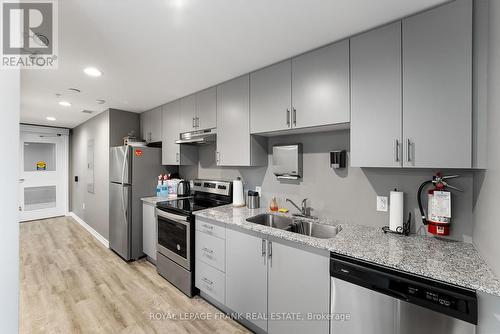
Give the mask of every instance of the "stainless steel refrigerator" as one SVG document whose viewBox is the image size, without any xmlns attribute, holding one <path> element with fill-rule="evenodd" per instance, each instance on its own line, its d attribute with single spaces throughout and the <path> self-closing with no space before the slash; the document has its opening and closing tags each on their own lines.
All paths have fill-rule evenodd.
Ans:
<svg viewBox="0 0 500 334">
<path fill-rule="evenodd" d="M 142 249 L 142 207 L 141 198 L 156 195 L 157 176 L 166 172 L 165 168 L 161 164 L 161 148 L 119 146 L 110 148 L 110 182 L 109 197 L 110 201 L 109 222 L 109 236 L 110 248 L 126 261 L 139 259 L 143 254 Z"/>
</svg>

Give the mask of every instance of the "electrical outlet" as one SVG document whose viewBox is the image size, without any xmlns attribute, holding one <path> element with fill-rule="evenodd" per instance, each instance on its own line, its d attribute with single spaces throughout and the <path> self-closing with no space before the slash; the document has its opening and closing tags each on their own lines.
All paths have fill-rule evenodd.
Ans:
<svg viewBox="0 0 500 334">
<path fill-rule="evenodd" d="M 261 197 L 262 193 L 262 187 L 260 186 L 256 186 L 255 189 L 255 191 L 259 193 L 259 197 Z"/>
<path fill-rule="evenodd" d="M 388 197 L 384 196 L 377 196 L 377 211 L 386 212 L 388 211 Z"/>
<path fill-rule="evenodd" d="M 85 210 L 85 203 L 82 203 L 82 209 Z"/>
</svg>

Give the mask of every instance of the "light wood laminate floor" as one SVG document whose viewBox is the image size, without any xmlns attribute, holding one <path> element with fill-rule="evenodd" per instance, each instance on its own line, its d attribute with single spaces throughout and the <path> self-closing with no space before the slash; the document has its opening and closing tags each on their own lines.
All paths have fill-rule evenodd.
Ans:
<svg viewBox="0 0 500 334">
<path fill-rule="evenodd" d="M 185 320 L 185 313 L 193 312 L 195 317 L 205 316 L 214 318 L 221 315 L 217 309 L 199 297 L 190 299 L 157 274 L 155 267 L 145 260 L 127 263 L 101 244 L 71 218 L 62 217 L 51 219 L 22 223 L 20 229 L 20 333 L 198 333 L 248 333 L 246 329 L 231 319 Z M 162 319 L 158 320 L 151 320 L 151 313 Z"/>
</svg>

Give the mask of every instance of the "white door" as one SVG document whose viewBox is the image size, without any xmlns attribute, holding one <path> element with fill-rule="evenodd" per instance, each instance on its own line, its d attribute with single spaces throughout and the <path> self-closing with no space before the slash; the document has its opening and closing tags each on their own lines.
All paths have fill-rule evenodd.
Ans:
<svg viewBox="0 0 500 334">
<path fill-rule="evenodd" d="M 40 219 L 64 215 L 67 213 L 68 194 L 68 137 L 66 134 L 48 133 L 39 133 L 28 131 L 21 131 L 20 138 L 20 167 L 19 182 L 20 186 L 19 201 L 20 221 L 24 221 Z"/>
</svg>

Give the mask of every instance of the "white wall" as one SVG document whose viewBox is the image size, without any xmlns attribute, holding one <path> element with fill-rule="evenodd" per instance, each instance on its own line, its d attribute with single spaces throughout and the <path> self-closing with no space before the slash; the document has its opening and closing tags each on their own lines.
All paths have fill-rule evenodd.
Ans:
<svg viewBox="0 0 500 334">
<path fill-rule="evenodd" d="M 2 226 L 0 236 L 0 251 L 2 255 L 2 264 L 0 268 L 1 283 L 0 288 L 0 333 L 18 333 L 19 283 L 19 241 L 18 202 L 19 152 L 20 82 L 20 71 L 14 70 L 0 70 L 0 110 L 2 117 L 0 124 L 0 132 L 3 143 L 8 143 L 2 147 L 3 162 L 0 166 L 0 172 L 2 183 L 2 190 L 0 194 L 0 210 L 2 217 Z"/>
<path fill-rule="evenodd" d="M 497 274 L 500 275 L 500 212 L 499 208 L 500 200 L 500 133 L 499 129 L 500 123 L 500 0 L 489 0 L 489 26 L 488 49 L 487 78 L 487 147 L 488 167 L 487 171 L 476 173 L 474 181 L 477 194 L 474 210 L 475 226 L 473 234 L 473 242 L 481 254 Z"/>
</svg>

